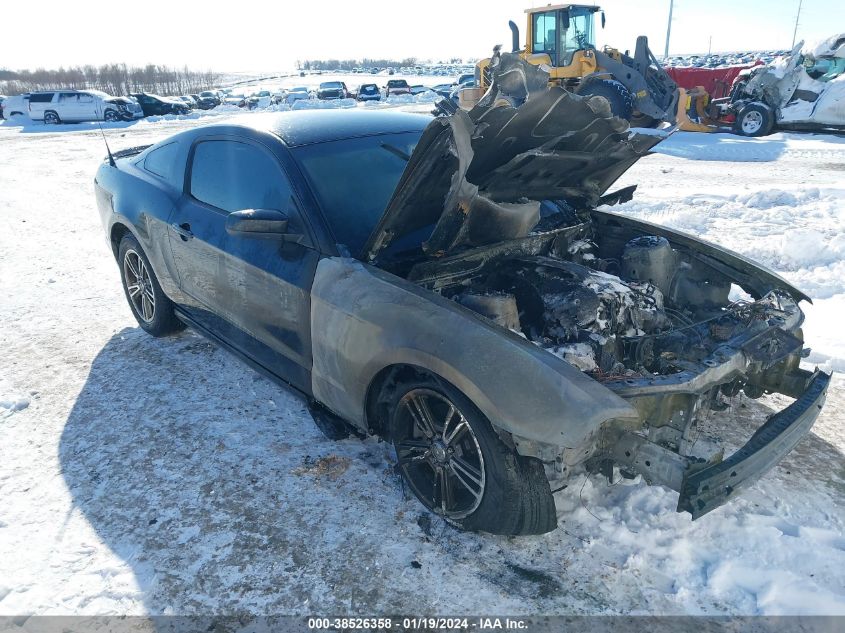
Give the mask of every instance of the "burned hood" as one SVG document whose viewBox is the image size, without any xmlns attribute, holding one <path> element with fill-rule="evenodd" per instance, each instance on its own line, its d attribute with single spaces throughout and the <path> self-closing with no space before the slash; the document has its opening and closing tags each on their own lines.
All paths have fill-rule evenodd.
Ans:
<svg viewBox="0 0 845 633">
<path fill-rule="evenodd" d="M 477 246 L 526 236 L 538 222 L 540 201 L 564 199 L 574 207 L 595 207 L 600 197 L 620 176 L 664 137 L 629 133 L 627 121 L 612 116 L 607 101 L 600 97 L 581 97 L 558 87 L 547 88 L 547 73 L 514 55 L 503 54 L 494 67 L 494 77 L 490 90 L 470 112 L 458 110 L 449 115 L 436 117 L 425 129 L 381 219 L 364 248 L 362 258 L 371 262 L 396 239 L 432 225 L 432 231 L 422 246 L 427 255 L 439 257 L 461 246 Z"/>
</svg>

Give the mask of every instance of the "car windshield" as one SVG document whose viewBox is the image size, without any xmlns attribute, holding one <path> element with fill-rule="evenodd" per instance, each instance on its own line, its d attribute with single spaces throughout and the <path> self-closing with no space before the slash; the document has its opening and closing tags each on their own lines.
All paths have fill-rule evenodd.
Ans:
<svg viewBox="0 0 845 633">
<path fill-rule="evenodd" d="M 307 92 L 309 88 L 305 87 L 295 87 L 290 90 L 290 92 Z"/>
<path fill-rule="evenodd" d="M 327 142 L 295 148 L 294 155 L 302 166 L 308 181 L 318 200 L 337 243 L 345 245 L 353 255 L 359 254 L 369 236 L 380 219 L 405 168 L 408 159 L 420 137 L 421 131 L 381 135 Z"/>
<path fill-rule="evenodd" d="M 341 87 L 341 83 L 339 82 L 325 82 L 320 84 L 320 88 L 323 89 L 340 89 Z"/>
<path fill-rule="evenodd" d="M 408 85 L 406 80 L 389 80 L 387 83 L 388 87 L 396 88 L 397 87 L 407 87 Z"/>
</svg>

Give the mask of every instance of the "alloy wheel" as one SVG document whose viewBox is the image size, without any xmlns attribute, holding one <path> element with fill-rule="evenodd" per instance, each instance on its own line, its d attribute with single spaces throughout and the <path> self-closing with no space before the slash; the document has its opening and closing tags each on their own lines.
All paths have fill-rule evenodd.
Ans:
<svg viewBox="0 0 845 633">
<path fill-rule="evenodd" d="M 448 519 L 461 519 L 473 513 L 479 506 L 484 496 L 486 481 L 484 458 L 477 438 L 466 418 L 456 406 L 443 395 L 430 389 L 419 388 L 409 391 L 399 402 L 395 415 L 393 439 L 401 471 L 418 498 L 430 509 Z"/>
<path fill-rule="evenodd" d="M 135 250 L 129 248 L 124 255 L 123 266 L 124 281 L 129 298 L 137 314 L 147 323 L 152 322 L 155 317 L 155 296 L 150 273 L 144 261 Z"/>
</svg>

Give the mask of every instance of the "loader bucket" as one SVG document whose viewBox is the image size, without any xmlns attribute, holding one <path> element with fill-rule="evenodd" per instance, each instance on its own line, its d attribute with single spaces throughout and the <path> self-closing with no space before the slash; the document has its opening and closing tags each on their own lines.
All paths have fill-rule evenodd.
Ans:
<svg viewBox="0 0 845 633">
<path fill-rule="evenodd" d="M 689 90 L 678 87 L 679 95 L 677 104 L 676 123 L 679 130 L 698 132 L 715 132 L 720 129 L 716 121 L 710 118 L 705 110 L 709 97 L 703 87 L 699 86 Z M 692 120 L 689 115 L 692 110 L 697 121 Z"/>
</svg>

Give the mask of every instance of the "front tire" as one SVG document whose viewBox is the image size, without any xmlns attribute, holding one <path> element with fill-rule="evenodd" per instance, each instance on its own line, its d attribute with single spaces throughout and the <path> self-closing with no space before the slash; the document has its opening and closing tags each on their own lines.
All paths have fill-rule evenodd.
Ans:
<svg viewBox="0 0 845 633">
<path fill-rule="evenodd" d="M 61 119 L 55 111 L 49 110 L 44 113 L 43 121 L 47 125 L 55 125 L 61 123 Z"/>
<path fill-rule="evenodd" d="M 459 528 L 508 535 L 542 534 L 557 528 L 554 503 L 542 464 L 537 460 L 520 456 L 501 440 L 488 421 L 460 391 L 448 382 L 433 376 L 424 376 L 398 386 L 389 409 L 391 439 L 396 450 L 399 472 L 419 500 L 429 509 Z"/>
<path fill-rule="evenodd" d="M 128 233 L 120 242 L 118 257 L 124 293 L 135 318 L 142 329 L 155 337 L 162 337 L 184 328 L 184 324 L 176 317 L 173 304 L 163 292 L 146 255 L 135 237 Z"/>
<path fill-rule="evenodd" d="M 111 109 L 107 109 L 104 114 L 104 121 L 109 122 L 114 122 L 118 121 L 120 117 L 116 111 Z"/>
<path fill-rule="evenodd" d="M 753 137 L 765 136 L 771 133 L 774 125 L 774 115 L 771 109 L 763 103 L 750 103 L 743 107 L 738 114 L 734 123 L 734 129 L 735 133 L 746 136 Z"/>
<path fill-rule="evenodd" d="M 633 97 L 626 87 L 619 81 L 607 79 L 588 79 L 578 88 L 578 94 L 583 97 L 594 96 L 599 96 L 604 98 L 608 101 L 612 115 L 626 120 L 630 121 L 633 112 L 634 104 Z"/>
</svg>

